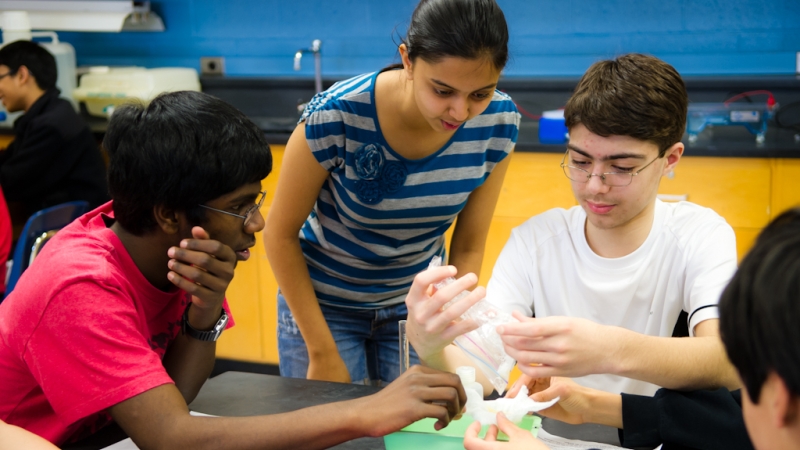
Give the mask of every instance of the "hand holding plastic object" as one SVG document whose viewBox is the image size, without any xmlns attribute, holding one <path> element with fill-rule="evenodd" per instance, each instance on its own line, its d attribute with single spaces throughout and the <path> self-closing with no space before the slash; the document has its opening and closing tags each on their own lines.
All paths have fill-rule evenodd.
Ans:
<svg viewBox="0 0 800 450">
<path fill-rule="evenodd" d="M 544 378 L 554 376 L 577 377 L 600 373 L 616 373 L 615 366 L 622 359 L 619 353 L 625 341 L 632 332 L 619 327 L 601 325 L 586 319 L 559 316 L 540 318 L 530 318 L 514 311 L 514 316 L 520 322 L 504 325 L 497 330 L 505 346 L 505 351 L 518 361 L 520 371 L 532 378 Z"/>
<path fill-rule="evenodd" d="M 454 341 L 459 348 L 467 355 L 484 374 L 498 392 L 503 393 L 508 383 L 508 379 L 515 362 L 504 350 L 502 341 L 496 331 L 496 327 L 518 321 L 509 314 L 498 310 L 482 299 L 473 304 L 459 316 L 462 321 L 473 321 L 478 324 L 478 328 L 456 337 Z M 441 307 L 445 313 L 448 309 L 461 306 L 462 300 L 471 296 L 470 292 L 465 290 Z M 455 278 L 449 277 L 433 285 L 441 291 L 456 282 Z M 439 267 L 441 263 L 441 258 L 437 256 L 432 259 L 428 269 Z"/>
<path fill-rule="evenodd" d="M 622 428 L 622 400 L 620 395 L 593 389 L 580 385 L 568 378 L 553 377 L 548 379 L 546 383 L 539 383 L 537 388 L 544 389 L 531 395 L 531 399 L 541 402 L 546 402 L 558 397 L 558 403 L 544 410 L 539 411 L 539 415 L 570 424 L 594 423 L 618 428 Z"/>
<path fill-rule="evenodd" d="M 475 285 L 477 278 L 474 274 L 468 274 L 460 278 L 455 282 L 441 289 L 435 290 L 432 286 L 447 278 L 452 278 L 456 273 L 456 267 L 446 266 L 423 271 L 416 276 L 406 299 L 408 318 L 406 327 L 408 339 L 423 362 L 427 364 L 437 357 L 458 336 L 477 328 L 478 324 L 471 320 L 464 321 L 460 320 L 461 315 L 475 303 L 484 297 L 484 289 L 479 287 L 456 305 L 443 311 L 442 307 L 462 291 Z"/>
</svg>

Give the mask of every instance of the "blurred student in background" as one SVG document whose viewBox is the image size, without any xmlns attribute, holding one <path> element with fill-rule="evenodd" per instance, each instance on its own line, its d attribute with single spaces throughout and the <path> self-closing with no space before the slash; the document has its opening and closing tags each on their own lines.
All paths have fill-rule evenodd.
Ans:
<svg viewBox="0 0 800 450">
<path fill-rule="evenodd" d="M 92 209 L 108 200 L 105 165 L 97 144 L 88 127 L 69 102 L 59 97 L 59 91 L 56 87 L 57 69 L 54 57 L 44 48 L 31 41 L 17 41 L 0 48 L 0 99 L 8 112 L 25 111 L 14 123 L 15 138 L 5 151 L 0 151 L 0 183 L 12 212 L 14 224 L 19 227 L 36 211 L 68 201 L 86 200 Z"/>
</svg>

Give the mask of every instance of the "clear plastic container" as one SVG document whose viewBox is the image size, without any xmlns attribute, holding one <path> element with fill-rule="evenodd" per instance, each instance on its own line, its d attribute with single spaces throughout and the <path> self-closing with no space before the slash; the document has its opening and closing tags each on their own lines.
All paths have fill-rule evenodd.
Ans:
<svg viewBox="0 0 800 450">
<path fill-rule="evenodd" d="M 107 117 L 111 115 L 116 107 L 132 100 L 137 100 L 148 102 L 161 93 L 186 90 L 200 91 L 200 86 L 197 70 L 190 68 L 160 68 L 148 69 L 141 67 L 134 67 L 114 68 L 102 66 L 90 68 L 90 72 L 81 77 L 80 84 L 74 93 L 76 99 L 86 104 L 87 109 L 90 114 L 102 117 Z"/>
<path fill-rule="evenodd" d="M 502 341 L 496 330 L 497 326 L 517 321 L 509 314 L 496 309 L 483 299 L 473 305 L 461 315 L 460 320 L 473 320 L 478 324 L 478 328 L 457 337 L 454 342 L 475 364 L 487 378 L 498 393 L 502 394 L 507 386 L 510 374 L 516 362 L 513 358 L 506 354 Z M 470 291 L 463 291 L 442 307 L 443 310 L 469 295 Z M 439 289 L 456 281 L 453 277 L 449 277 L 433 286 Z M 441 266 L 441 257 L 435 255 L 428 268 Z"/>
</svg>

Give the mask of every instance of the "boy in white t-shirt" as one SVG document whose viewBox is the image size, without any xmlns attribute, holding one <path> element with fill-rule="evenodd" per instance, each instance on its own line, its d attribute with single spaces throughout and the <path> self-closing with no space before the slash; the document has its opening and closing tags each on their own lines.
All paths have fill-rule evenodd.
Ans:
<svg viewBox="0 0 800 450">
<path fill-rule="evenodd" d="M 568 376 L 589 387 L 617 393 L 652 394 L 659 388 L 690 389 L 739 386 L 735 375 L 719 339 L 717 301 L 736 268 L 735 236 L 731 227 L 713 211 L 688 202 L 665 203 L 656 199 L 660 178 L 676 168 L 685 147 L 680 141 L 685 127 L 688 100 L 684 84 L 676 70 L 659 59 L 634 53 L 594 64 L 582 78 L 564 110 L 570 136 L 562 167 L 579 205 L 568 210 L 554 209 L 532 218 L 513 231 L 494 268 L 486 295 L 488 301 L 522 321 L 498 328 L 508 354 L 516 359 L 523 375 L 517 385 L 552 376 Z M 453 322 L 463 311 L 485 294 L 479 287 L 466 300 L 442 312 L 441 305 L 477 281 L 470 273 L 441 291 L 425 288 L 456 271 L 451 266 L 421 273 L 406 301 L 409 308 L 409 338 L 425 365 L 450 370 L 469 361 L 451 342 L 454 337 L 474 327 L 470 321 Z M 681 311 L 688 313 L 689 338 L 671 338 Z"/>
</svg>

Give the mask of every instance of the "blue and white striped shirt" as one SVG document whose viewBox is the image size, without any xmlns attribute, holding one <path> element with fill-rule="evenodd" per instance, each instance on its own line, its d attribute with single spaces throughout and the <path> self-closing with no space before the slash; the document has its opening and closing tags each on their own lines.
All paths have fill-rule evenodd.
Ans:
<svg viewBox="0 0 800 450">
<path fill-rule="evenodd" d="M 306 120 L 306 138 L 315 158 L 331 174 L 323 186 L 315 205 L 299 234 L 301 245 L 318 299 L 323 304 L 364 309 L 383 307 L 403 302 L 415 275 L 425 269 L 434 255 L 444 256 L 444 234 L 466 203 L 471 192 L 482 185 L 497 163 L 510 154 L 517 139 L 520 117 L 514 104 L 506 94 L 496 91 L 487 109 L 480 115 L 463 124 L 439 151 L 423 159 L 409 160 L 392 150 L 381 133 L 374 101 L 375 72 L 339 82 L 313 98 L 300 120 Z"/>
</svg>

